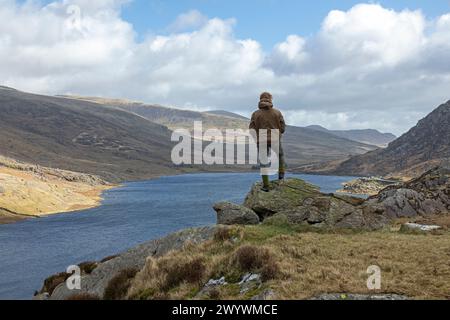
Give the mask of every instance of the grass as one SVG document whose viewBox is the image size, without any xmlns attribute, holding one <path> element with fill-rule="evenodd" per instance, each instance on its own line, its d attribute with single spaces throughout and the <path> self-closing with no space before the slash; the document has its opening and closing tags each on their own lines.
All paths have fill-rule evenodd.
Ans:
<svg viewBox="0 0 450 320">
<path fill-rule="evenodd" d="M 149 259 L 145 267 L 131 282 L 127 298 L 138 299 L 197 299 L 198 293 L 209 279 L 217 279 L 224 276 L 229 285 L 215 288 L 206 299 L 248 299 L 266 289 L 274 290 L 276 299 L 308 299 L 324 293 L 395 293 L 418 299 L 450 299 L 450 233 L 446 230 L 439 234 L 403 234 L 396 231 L 386 230 L 375 232 L 360 232 L 337 230 L 331 232 L 296 226 L 279 219 L 275 219 L 258 226 L 229 227 L 224 230 L 219 230 L 213 240 L 199 245 L 188 244 L 180 251 L 172 252 L 161 258 Z M 257 288 L 241 296 L 238 283 L 246 272 L 261 273 L 263 284 L 261 288 Z M 376 292 L 367 290 L 368 266 L 378 265 L 382 271 L 382 289 Z"/>
</svg>

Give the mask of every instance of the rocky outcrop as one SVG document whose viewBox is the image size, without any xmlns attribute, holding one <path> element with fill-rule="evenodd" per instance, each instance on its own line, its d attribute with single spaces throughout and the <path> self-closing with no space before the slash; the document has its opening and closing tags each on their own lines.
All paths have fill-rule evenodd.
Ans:
<svg viewBox="0 0 450 320">
<path fill-rule="evenodd" d="M 375 230 L 382 228 L 397 218 L 437 215 L 448 214 L 450 210 L 450 169 L 439 168 L 430 171 L 419 178 L 406 183 L 389 187 L 367 200 L 343 195 L 323 194 L 315 187 L 299 179 L 289 179 L 284 182 L 273 182 L 271 186 L 271 192 L 262 192 L 260 183 L 255 184 L 245 199 L 244 206 L 258 215 L 261 222 L 270 217 L 283 217 L 291 223 L 308 225 L 329 228 L 343 228 Z M 244 211 L 246 215 L 253 216 L 239 205 L 226 204 L 235 210 L 220 211 L 220 221 L 226 221 L 231 225 L 238 211 L 241 217 Z M 240 219 L 238 224 L 242 224 L 244 220 Z"/>
<path fill-rule="evenodd" d="M 369 206 L 381 208 L 384 210 L 384 215 L 390 218 L 398 218 L 422 216 L 449 214 L 450 210 L 450 169 L 446 168 L 436 168 L 424 174 L 420 177 L 411 181 L 398 186 L 390 187 L 384 190 L 377 195 L 368 199 L 367 204 Z"/>
<path fill-rule="evenodd" d="M 299 179 L 290 179 L 281 183 L 277 182 L 272 182 L 271 191 L 267 193 L 261 190 L 262 185 L 259 183 L 255 184 L 245 199 L 244 206 L 254 211 L 260 218 L 262 220 L 277 213 L 299 207 L 303 205 L 305 200 L 316 198 L 321 195 L 318 188 Z"/>
<path fill-rule="evenodd" d="M 376 210 L 366 210 L 362 205 L 364 200 L 347 196 L 338 196 L 327 194 L 322 194 L 318 188 L 299 179 L 289 179 L 283 182 L 273 182 L 271 186 L 271 191 L 267 193 L 261 190 L 261 183 L 255 184 L 245 199 L 244 206 L 258 215 L 261 222 L 270 217 L 285 217 L 290 223 L 309 225 L 317 227 L 356 228 L 377 229 L 385 225 L 387 219 Z M 223 211 L 220 220 L 226 219 Z M 239 205 L 235 208 L 242 208 Z"/>
<path fill-rule="evenodd" d="M 217 213 L 217 224 L 224 225 L 252 225 L 259 224 L 260 220 L 257 214 L 253 211 L 243 206 L 238 205 L 228 202 L 221 202 L 214 205 L 214 209 Z"/>
<path fill-rule="evenodd" d="M 361 195 L 377 195 L 381 191 L 387 187 L 397 184 L 399 182 L 395 181 L 387 180 L 374 177 L 367 178 L 363 177 L 349 181 L 343 184 L 343 188 L 337 192 L 352 194 Z"/>
<path fill-rule="evenodd" d="M 99 263 L 97 267 L 89 274 L 82 276 L 81 281 L 81 290 L 69 290 L 64 282 L 57 286 L 52 293 L 42 292 L 33 299 L 38 300 L 47 298 L 53 300 L 65 300 L 75 295 L 86 294 L 102 298 L 109 281 L 124 270 L 136 269 L 140 270 L 145 264 L 147 257 L 159 257 L 173 250 L 181 249 L 187 243 L 200 243 L 213 237 L 215 229 L 214 227 L 204 227 L 202 228 L 190 229 L 175 233 L 161 239 L 151 241 L 136 247 L 107 261 Z"/>
</svg>

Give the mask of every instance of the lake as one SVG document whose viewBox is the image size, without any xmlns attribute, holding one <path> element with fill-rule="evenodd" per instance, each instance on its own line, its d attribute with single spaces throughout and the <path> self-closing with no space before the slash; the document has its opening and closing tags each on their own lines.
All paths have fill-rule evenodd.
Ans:
<svg viewBox="0 0 450 320">
<path fill-rule="evenodd" d="M 68 266 L 85 261 L 99 260 L 107 256 L 119 253 L 146 241 L 162 237 L 172 232 L 191 227 L 210 225 L 216 223 L 216 216 L 212 207 L 214 203 L 223 200 L 241 203 L 254 182 L 261 178 L 257 173 L 196 174 L 168 177 L 147 181 L 126 183 L 122 187 L 106 191 L 102 205 L 96 208 L 77 212 L 49 216 L 38 219 L 32 219 L 9 225 L 0 225 L 0 299 L 31 299 L 35 290 L 39 290 L 44 279 L 57 272 L 65 271 Z M 354 178 L 348 177 L 302 175 L 289 175 L 301 178 L 320 187 L 323 192 L 332 193 L 341 187 L 341 183 Z"/>
</svg>

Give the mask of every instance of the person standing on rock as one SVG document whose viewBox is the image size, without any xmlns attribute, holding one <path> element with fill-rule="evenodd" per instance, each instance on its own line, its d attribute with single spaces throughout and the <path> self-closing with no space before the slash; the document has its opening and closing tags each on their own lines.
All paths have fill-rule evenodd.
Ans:
<svg viewBox="0 0 450 320">
<path fill-rule="evenodd" d="M 260 95 L 259 110 L 253 113 L 249 128 L 256 131 L 258 144 L 258 150 L 260 145 L 260 130 L 267 130 L 267 148 L 268 154 L 272 147 L 271 134 L 271 130 L 278 130 L 279 134 L 279 150 L 274 150 L 278 157 L 279 161 L 279 168 L 278 172 L 280 181 L 284 180 L 285 174 L 285 169 L 284 154 L 281 143 L 281 136 L 285 133 L 286 125 L 282 113 L 273 107 L 273 98 L 271 94 L 267 92 L 265 92 Z M 263 191 L 268 192 L 270 187 L 269 175 L 265 174 L 262 174 L 263 186 Z M 262 168 L 263 164 L 261 164 Z"/>
</svg>

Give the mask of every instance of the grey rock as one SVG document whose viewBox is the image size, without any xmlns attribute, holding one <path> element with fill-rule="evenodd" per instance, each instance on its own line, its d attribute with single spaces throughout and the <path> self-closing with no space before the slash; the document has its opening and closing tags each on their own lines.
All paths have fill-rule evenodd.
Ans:
<svg viewBox="0 0 450 320">
<path fill-rule="evenodd" d="M 254 274 L 248 273 L 243 276 L 243 278 L 239 284 L 240 285 L 242 285 L 249 282 L 255 281 L 259 281 L 261 280 L 261 276 L 258 274 Z"/>
<path fill-rule="evenodd" d="M 214 290 L 222 286 L 224 286 L 228 284 L 226 281 L 225 277 L 223 277 L 219 279 L 210 279 L 205 285 L 198 293 L 195 298 L 197 299 L 201 299 L 210 296 L 213 291 Z"/>
<path fill-rule="evenodd" d="M 392 301 L 401 300 L 410 300 L 408 297 L 400 295 L 394 294 L 355 294 L 335 293 L 329 294 L 323 294 L 317 297 L 313 298 L 309 300 L 343 300 L 341 301 L 348 300 L 388 300 Z"/>
<path fill-rule="evenodd" d="M 214 209 L 217 213 L 217 223 L 221 225 L 255 225 L 260 223 L 260 220 L 257 214 L 253 211 L 243 206 L 242 206 L 227 202 L 221 202 L 214 205 Z"/>
<path fill-rule="evenodd" d="M 207 287 L 216 286 L 220 286 L 227 285 L 227 283 L 225 277 L 223 277 L 221 278 L 216 280 L 212 279 L 211 278 L 205 286 Z"/>
<path fill-rule="evenodd" d="M 290 223 L 309 225 L 320 228 L 343 228 L 366 229 L 373 230 L 381 228 L 386 224 L 388 219 L 379 214 L 378 209 L 368 210 L 363 209 L 364 200 L 348 196 L 324 194 L 320 193 L 317 188 L 299 179 L 288 179 L 283 184 L 273 183 L 270 193 L 261 192 L 259 183 L 255 185 L 247 196 L 244 205 L 257 213 L 263 221 L 270 217 L 285 216 Z"/>
<path fill-rule="evenodd" d="M 247 273 L 249 274 L 244 275 L 240 283 L 239 282 L 240 288 L 240 294 L 244 294 L 253 289 L 261 287 L 262 283 L 261 277 L 259 274 L 255 274 Z"/>
<path fill-rule="evenodd" d="M 304 201 L 321 195 L 318 188 L 299 179 L 287 179 L 284 183 L 273 182 L 271 185 L 271 191 L 267 193 L 261 190 L 262 185 L 258 183 L 253 186 L 243 205 L 257 213 L 261 220 L 280 212 L 297 208 L 303 205 Z"/>
<path fill-rule="evenodd" d="M 405 223 L 407 224 L 403 224 L 400 231 L 416 231 L 429 232 L 441 229 L 443 228 L 441 226 L 431 225 L 424 225 L 413 223 Z"/>
</svg>

